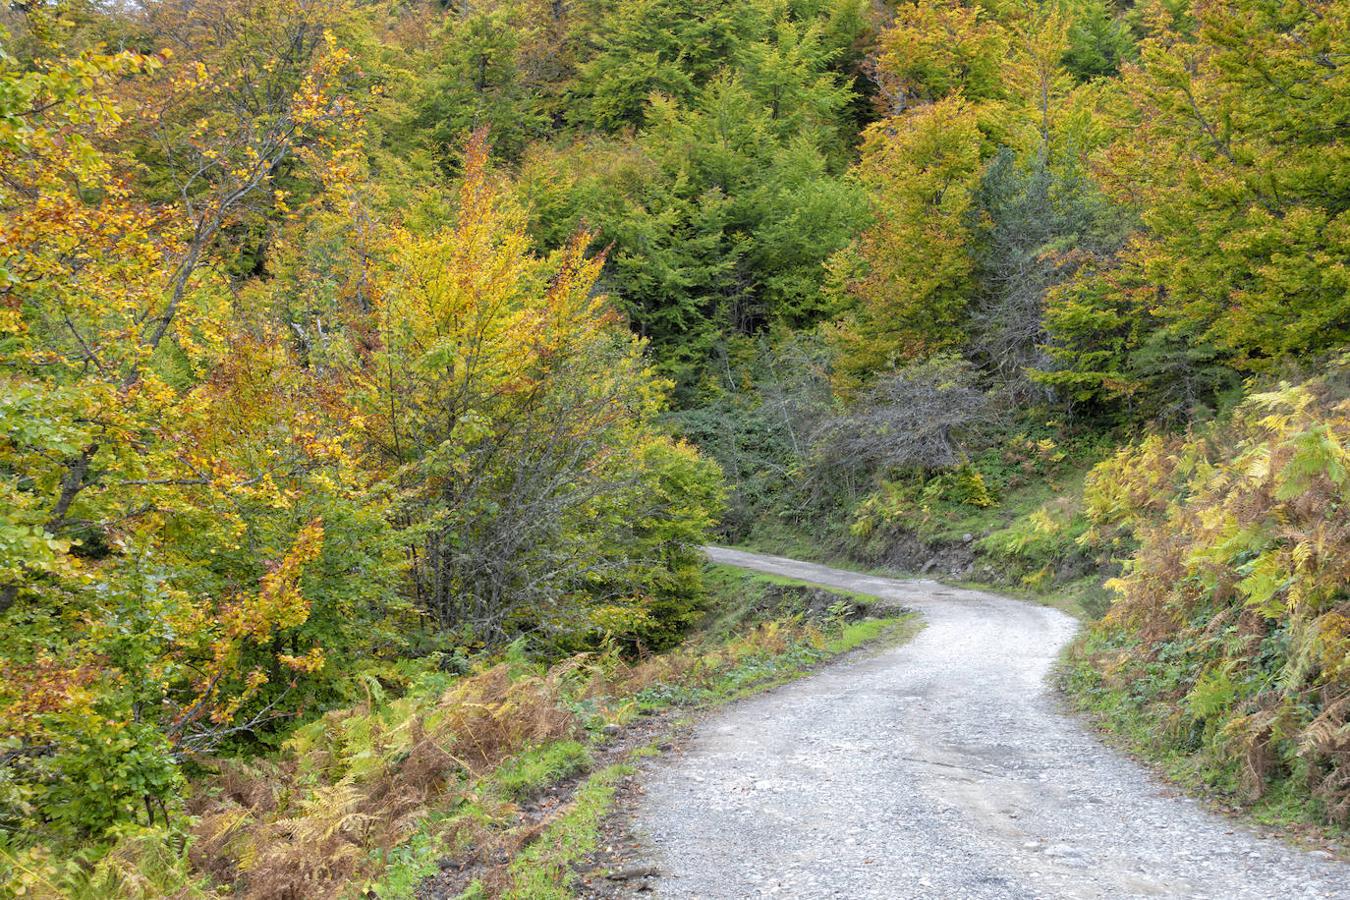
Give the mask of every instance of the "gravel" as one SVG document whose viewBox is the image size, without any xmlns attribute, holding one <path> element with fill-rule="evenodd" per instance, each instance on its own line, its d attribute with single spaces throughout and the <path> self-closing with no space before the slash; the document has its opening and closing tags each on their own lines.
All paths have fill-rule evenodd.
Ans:
<svg viewBox="0 0 1350 900">
<path fill-rule="evenodd" d="M 1302 851 L 1209 811 L 1182 797 L 1133 761 L 1103 746 L 1081 724 L 1058 709 L 1045 681 L 1059 651 L 1075 632 L 1075 621 L 1056 610 L 926 581 L 897 581 L 769 556 L 709 548 L 712 560 L 873 595 L 922 612 L 927 626 L 911 643 L 851 659 L 775 691 L 736 704 L 702 722 L 683 752 L 649 762 L 633 828 L 661 876 L 653 887 L 665 897 L 1022 898 L 1039 897 L 1350 898 L 1350 866 L 1322 853 Z"/>
</svg>

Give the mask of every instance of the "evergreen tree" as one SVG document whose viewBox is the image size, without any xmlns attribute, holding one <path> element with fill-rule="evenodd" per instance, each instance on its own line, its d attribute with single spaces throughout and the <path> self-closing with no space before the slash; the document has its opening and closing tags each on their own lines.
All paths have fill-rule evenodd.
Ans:
<svg viewBox="0 0 1350 900">
<path fill-rule="evenodd" d="M 447 17 L 443 40 L 437 50 L 442 60 L 420 91 L 416 125 L 442 154 L 462 145 L 468 134 L 482 127 L 491 130 L 495 152 L 511 160 L 518 157 L 530 139 L 541 136 L 548 122 L 538 108 L 538 97 L 527 89 L 519 65 L 523 27 L 511 6 L 494 9 L 473 11 L 462 17 Z"/>
</svg>

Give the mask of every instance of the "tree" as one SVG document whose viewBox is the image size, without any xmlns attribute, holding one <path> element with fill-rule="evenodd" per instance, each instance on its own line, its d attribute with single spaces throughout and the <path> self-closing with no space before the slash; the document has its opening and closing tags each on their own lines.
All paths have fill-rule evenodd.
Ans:
<svg viewBox="0 0 1350 900">
<path fill-rule="evenodd" d="M 447 19 L 441 53 L 442 61 L 433 76 L 422 85 L 417 125 L 442 152 L 461 146 L 469 132 L 488 127 L 493 135 L 493 149 L 507 159 L 517 159 L 528 141 L 544 132 L 547 121 L 538 109 L 521 70 L 522 38 L 526 30 L 516 10 L 504 7 L 490 10 L 477 10 Z"/>
<path fill-rule="evenodd" d="M 172 396 L 158 362 L 171 352 L 169 338 L 180 318 L 188 318 L 180 346 L 219 335 L 206 321 L 218 313 L 219 294 L 196 292 L 199 274 L 222 235 L 261 196 L 276 200 L 267 190 L 279 168 L 297 153 L 319 158 L 332 145 L 332 127 L 349 120 L 351 110 L 334 91 L 347 59 L 309 18 L 286 14 L 283 3 L 251 23 L 261 30 L 236 32 L 230 17 L 201 4 L 176 24 L 181 40 L 199 40 L 200 59 L 163 68 L 157 84 L 162 129 L 144 134 L 142 147 L 152 143 L 174 187 L 178 208 L 131 201 L 131 182 L 85 139 L 72 146 L 83 158 L 72 162 L 66 149 L 56 155 L 15 155 L 17 190 L 41 202 L 9 211 L 4 227 L 12 233 L 9 294 L 19 311 L 10 329 L 16 336 L 8 354 L 55 392 L 70 391 L 85 406 L 76 418 L 91 424 L 81 446 L 32 480 L 51 499 L 41 529 L 59 539 L 78 521 L 98 522 L 101 515 L 77 502 L 98 474 L 140 464 L 128 436 L 166 415 Z M 74 90 L 35 106 L 39 136 L 79 129 L 83 121 L 46 123 L 63 104 L 84 116 L 84 91 Z M 294 50 L 287 66 L 265 68 L 242 52 L 257 41 L 281 40 Z M 94 93 L 87 103 L 97 113 L 92 123 L 106 128 L 117 121 L 112 98 Z M 0 613 L 14 602 L 21 586 L 12 582 L 0 588 Z M 223 98 L 220 108 L 204 109 L 203 96 Z M 95 87 L 110 87 L 90 72 Z M 265 31 L 270 24 L 291 36 Z M 81 176 L 98 179 L 82 185 Z"/>
<path fill-rule="evenodd" d="M 711 459 L 716 461 L 724 474 L 729 495 L 727 509 L 720 522 L 722 531 L 734 537 L 745 535 L 771 515 L 790 515 L 802 507 L 802 465 L 818 423 L 833 412 L 828 373 L 828 354 L 821 341 L 813 335 L 781 331 L 776 337 L 771 334 L 734 338 L 718 347 L 720 377 L 699 406 L 672 414 L 679 429 Z"/>
<path fill-rule="evenodd" d="M 641 346 L 592 291 L 604 258 L 585 258 L 589 236 L 583 233 L 545 260 L 530 253 L 523 212 L 488 169 L 485 137 L 480 133 L 469 146 L 455 226 L 426 236 L 397 231 L 376 310 L 381 348 L 363 371 L 366 435 L 398 498 L 399 514 L 414 546 L 411 573 L 413 597 L 441 627 L 493 643 L 529 631 L 559 641 L 594 627 L 597 604 L 614 629 L 678 628 L 677 622 L 653 620 L 652 554 L 689 553 L 688 537 L 705 526 L 717 492 L 710 471 L 657 433 L 652 422 L 662 395 L 642 361 Z M 687 498 L 667 494 L 659 470 L 666 465 L 682 467 L 693 491 Z M 668 600 L 690 601 L 697 586 L 686 579 Z"/>
<path fill-rule="evenodd" d="M 757 316 L 772 327 L 806 328 L 826 320 L 833 311 L 823 289 L 826 273 L 824 263 L 830 256 L 848 246 L 869 221 L 865 193 L 855 181 L 830 173 L 826 159 L 809 141 L 797 139 L 774 151 L 758 180 L 743 201 L 748 210 L 750 240 L 743 264 L 757 284 Z"/>
<path fill-rule="evenodd" d="M 850 83 L 840 79 L 830 67 L 840 52 L 828 45 L 823 23 L 780 19 L 774 23 L 771 37 L 748 44 L 737 54 L 741 83 L 759 105 L 768 111 L 769 125 L 781 140 L 789 140 L 809 130 L 818 135 L 814 142 L 823 147 L 832 149 L 843 140 L 850 140 L 852 135 L 838 133 L 844 111 L 854 98 Z"/>
<path fill-rule="evenodd" d="M 1021 163 L 1014 152 L 1006 148 L 996 155 L 984 176 L 975 202 L 984 215 L 974 251 L 976 288 L 971 307 L 971 352 L 1019 399 L 1044 398 L 1044 383 L 1039 387 L 1030 379 L 1034 372 L 1051 368 L 1044 308 L 1046 292 L 1073 275 L 1078 265 L 1114 252 L 1119 245 L 1121 228 L 1118 215 L 1081 171 L 1056 171 L 1037 156 Z"/>
<path fill-rule="evenodd" d="M 906 116 L 883 120 L 867 130 L 857 174 L 871 196 L 875 223 L 863 235 L 852 253 L 856 269 L 849 273 L 850 256 L 837 257 L 835 266 L 843 270 L 850 306 L 831 334 L 839 355 L 836 364 L 836 386 L 849 395 L 876 373 L 959 346 L 965 338 L 965 316 L 972 286 L 971 230 L 968 215 L 983 169 L 977 109 L 957 95 L 915 109 Z"/>
<path fill-rule="evenodd" d="M 667 95 L 683 102 L 691 99 L 745 44 L 760 37 L 767 25 L 761 4 L 715 0 L 640 0 L 609 4 L 594 31 L 583 38 L 595 48 L 580 65 L 570 94 L 568 118 L 573 124 L 608 131 L 645 123 L 647 102 L 653 94 Z"/>
<path fill-rule="evenodd" d="M 311 22 L 272 8 L 240 31 L 221 25 L 233 44 L 216 44 L 212 11 L 200 5 L 179 25 L 202 41 L 196 61 L 87 51 L 26 67 L 0 60 L 0 96 L 5 104 L 0 152 L 0 234 L 4 248 L 4 316 L 0 352 L 0 407 L 7 424 L 0 451 L 0 612 L 11 635 L 3 686 L 8 759 L 17 761 L 17 806 L 3 813 L 36 833 L 87 834 L 137 815 L 159 822 L 179 782 L 179 754 L 250 736 L 300 712 L 318 694 L 326 644 L 353 638 L 371 618 L 367 602 L 388 586 L 381 542 L 363 543 L 380 519 L 354 498 L 362 487 L 332 430 L 324 385 L 300 372 L 273 330 L 251 318 L 247 292 L 232 295 L 223 276 L 234 256 L 226 236 L 265 196 L 269 205 L 285 206 L 270 189 L 280 166 L 299 154 L 309 170 L 331 176 L 335 126 L 353 123 L 351 103 L 337 93 L 346 58 Z M 155 127 L 123 121 L 119 100 L 141 98 L 149 82 L 157 85 Z M 266 28 L 280 23 L 293 58 L 269 67 L 243 49 L 280 36 Z M 370 593 L 333 591 L 318 570 L 346 581 L 353 565 L 363 567 Z M 149 171 L 132 157 L 153 147 L 164 167 Z M 330 535 L 339 535 L 339 553 L 364 548 L 341 560 L 324 551 Z M 158 195 L 170 183 L 178 185 L 171 202 Z"/>
<path fill-rule="evenodd" d="M 1125 18 L 1106 0 L 1075 0 L 1070 7 L 1073 13 L 1073 20 L 1068 33 L 1068 45 L 1063 58 L 1064 67 L 1081 81 L 1117 76 L 1122 65 L 1134 59 L 1136 54 L 1135 37 Z"/>
<path fill-rule="evenodd" d="M 988 400 L 976 385 L 973 368 L 961 361 L 937 357 L 879 378 L 850 414 L 828 418 L 819 426 L 811 441 L 818 468 L 835 473 L 882 473 L 909 470 L 929 471 L 953 466 L 962 460 L 961 436 L 990 415 Z"/>
<path fill-rule="evenodd" d="M 1345 67 L 1334 62 L 1347 53 L 1344 4 L 1318 2 L 1284 10 L 1242 0 L 1229 0 L 1179 12 L 1160 4 L 1147 7 L 1139 65 L 1126 67 L 1114 111 L 1116 139 L 1099 160 L 1098 174 L 1112 198 L 1137 209 L 1142 227 L 1110 266 L 1095 266 L 1059 296 L 1053 331 L 1064 379 L 1093 380 L 1109 396 L 1143 395 L 1181 381 L 1195 387 L 1194 401 L 1202 403 L 1230 379 L 1221 370 L 1264 371 L 1292 358 L 1342 347 L 1350 333 L 1350 292 L 1346 266 L 1350 195 L 1345 146 L 1334 137 L 1348 117 Z M 1110 377 L 1102 378 L 1093 331 L 1116 310 L 1130 310 Z"/>
<path fill-rule="evenodd" d="M 676 381 L 679 400 L 689 404 L 723 335 L 752 333 L 782 323 L 813 323 L 826 314 L 819 291 L 823 278 L 822 261 L 853 238 L 867 213 L 857 187 L 840 176 L 828 156 L 832 136 L 822 131 L 783 132 L 774 118 L 771 98 L 757 97 L 737 72 L 719 74 L 686 105 L 664 96 L 651 99 L 645 131 L 631 138 L 580 142 L 561 151 L 539 152 L 526 163 L 523 181 L 536 212 L 535 233 L 547 232 L 546 246 L 558 246 L 578 225 L 592 228 L 610 249 L 604 278 L 633 327 L 650 342 L 659 371 Z M 816 75 L 806 74 L 809 84 L 819 86 Z"/>
<path fill-rule="evenodd" d="M 998 100 L 1006 96 L 1002 76 L 1009 38 L 1002 24 L 978 5 L 966 5 L 955 0 L 921 0 L 917 4 L 900 6 L 894 20 L 880 35 L 877 57 L 878 77 L 892 115 L 898 115 L 913 107 L 942 100 L 958 93 L 973 104 Z"/>
<path fill-rule="evenodd" d="M 1065 62 L 1079 14 L 1085 14 L 1074 4 L 1015 8 L 1003 26 L 1007 39 L 1003 82 L 1008 92 L 1000 104 L 1001 132 L 1007 143 L 993 155 L 974 201 L 977 217 L 974 279 L 977 285 L 971 307 L 969 355 L 985 364 L 1014 400 L 1027 401 L 1053 399 L 1044 382 L 1036 383 L 1035 373 L 1051 366 L 1044 309 L 1047 293 L 1089 261 L 1117 251 L 1128 227 L 1123 212 L 1107 200 L 1086 170 L 1085 158 L 1105 140 L 1092 110 L 1094 94 L 1074 81 Z"/>
</svg>

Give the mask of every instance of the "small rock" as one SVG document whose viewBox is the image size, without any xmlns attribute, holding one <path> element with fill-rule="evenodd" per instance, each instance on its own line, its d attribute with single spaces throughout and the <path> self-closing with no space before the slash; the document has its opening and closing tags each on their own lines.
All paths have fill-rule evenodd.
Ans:
<svg viewBox="0 0 1350 900">
<path fill-rule="evenodd" d="M 660 871 L 656 866 L 645 865 L 641 866 L 632 866 L 607 873 L 606 878 L 613 881 L 624 881 L 642 879 L 658 875 Z"/>
<path fill-rule="evenodd" d="M 1331 860 L 1335 857 L 1330 852 L 1323 850 L 1313 850 L 1308 855 L 1314 858 L 1324 860 Z"/>
<path fill-rule="evenodd" d="M 602 731 L 604 735 L 611 737 L 616 736 L 621 733 L 621 727 L 616 724 L 610 723 L 603 726 Z"/>
<path fill-rule="evenodd" d="M 962 539 L 963 543 L 970 544 L 974 539 L 974 535 L 971 533 L 964 533 Z"/>
</svg>

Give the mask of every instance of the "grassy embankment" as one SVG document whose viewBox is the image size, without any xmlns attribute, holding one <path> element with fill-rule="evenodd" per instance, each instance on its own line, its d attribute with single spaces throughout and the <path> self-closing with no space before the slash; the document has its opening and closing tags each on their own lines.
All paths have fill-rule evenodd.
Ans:
<svg viewBox="0 0 1350 900">
<path fill-rule="evenodd" d="M 1120 570 L 1117 561 L 1082 540 L 1090 525 L 1084 509 L 1084 480 L 1111 447 L 1101 438 L 1058 444 L 1044 438 L 1035 442 L 1025 438 L 975 456 L 959 476 L 947 475 L 918 483 L 886 483 L 873 494 L 820 520 L 803 522 L 768 517 L 738 543 L 740 547 L 880 574 L 929 577 L 950 583 L 1005 593 L 1050 605 L 1088 622 L 1101 616 L 1110 603 L 1103 582 Z"/>
<path fill-rule="evenodd" d="M 914 616 L 867 608 L 867 600 L 721 567 L 708 568 L 709 609 L 705 626 L 676 650 L 633 661 L 612 653 L 583 655 L 545 667 L 518 651 L 476 662 L 463 674 L 409 666 L 385 679 L 367 679 L 365 701 L 301 727 L 270 759 L 219 762 L 196 780 L 190 805 L 196 821 L 188 835 L 145 829 L 126 833 L 110 854 L 59 884 L 35 885 L 35 895 L 87 897 L 232 896 L 258 898 L 374 896 L 408 898 L 426 878 L 459 872 L 466 897 L 560 898 L 570 896 L 578 863 L 593 849 L 616 788 L 639 757 L 656 752 L 664 733 L 694 712 L 799 677 L 830 658 L 873 641 L 902 639 L 918 629 Z"/>
</svg>

